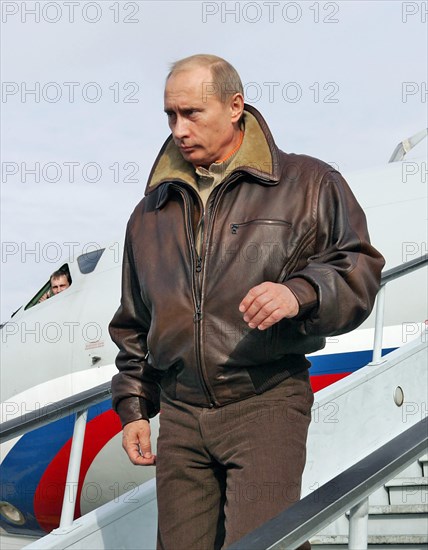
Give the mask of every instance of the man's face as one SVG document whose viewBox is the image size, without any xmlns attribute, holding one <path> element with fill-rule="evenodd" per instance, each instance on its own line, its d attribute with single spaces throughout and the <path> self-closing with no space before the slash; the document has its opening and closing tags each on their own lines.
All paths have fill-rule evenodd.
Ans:
<svg viewBox="0 0 428 550">
<path fill-rule="evenodd" d="M 223 104 L 218 96 L 213 94 L 212 76 L 210 69 L 202 67 L 193 67 L 175 73 L 167 80 L 164 97 L 164 109 L 168 117 L 168 123 L 172 133 L 174 141 L 185 160 L 197 166 L 208 167 L 211 163 L 221 160 L 226 157 L 235 146 L 237 131 L 237 123 L 241 114 L 243 101 L 240 95 L 237 104 L 235 95 Z"/>
<path fill-rule="evenodd" d="M 60 275 L 62 276 L 52 278 L 51 281 L 51 290 L 54 295 L 58 294 L 66 289 L 70 286 L 67 279 L 66 275 Z"/>
</svg>

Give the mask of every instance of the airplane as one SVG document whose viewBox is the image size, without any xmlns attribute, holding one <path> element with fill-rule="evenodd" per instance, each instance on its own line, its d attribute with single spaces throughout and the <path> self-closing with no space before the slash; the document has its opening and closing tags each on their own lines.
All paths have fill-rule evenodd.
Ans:
<svg viewBox="0 0 428 550">
<path fill-rule="evenodd" d="M 1 424 L 108 381 L 116 372 L 114 361 L 117 351 L 108 334 L 107 327 L 120 301 L 121 245 L 118 241 L 104 248 L 87 252 L 57 267 L 69 272 L 72 282 L 68 289 L 44 301 L 39 300 L 49 289 L 49 278 L 39 289 L 1 328 Z M 7 534 L 42 536 L 58 526 L 61 510 L 74 419 L 72 415 L 2 443 L 0 450 L 0 529 Z M 398 144 L 388 164 L 379 167 L 344 175 L 366 213 L 372 242 L 384 255 L 389 269 L 427 253 L 427 155 L 408 157 L 407 152 L 428 134 L 425 130 Z M 121 427 L 117 415 L 112 411 L 110 401 L 106 401 L 89 409 L 75 515 L 78 517 L 123 494 L 154 476 L 155 467 L 139 468 L 132 465 L 121 447 Z M 390 284 L 394 299 L 387 300 L 383 352 L 387 353 L 409 340 L 420 337 L 427 322 L 427 290 L 425 270 L 419 270 L 404 280 L 397 280 Z M 371 360 L 374 326 L 374 313 L 357 330 L 345 335 L 327 339 L 326 347 L 311 356 L 311 382 L 315 392 L 359 369 Z M 155 440 L 158 422 L 155 417 L 151 422 Z M 403 312 L 407 321 L 402 324 Z"/>
</svg>

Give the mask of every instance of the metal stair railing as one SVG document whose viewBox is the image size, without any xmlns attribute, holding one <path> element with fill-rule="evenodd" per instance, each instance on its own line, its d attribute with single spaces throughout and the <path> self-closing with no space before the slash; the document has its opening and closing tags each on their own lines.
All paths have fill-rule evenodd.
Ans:
<svg viewBox="0 0 428 550">
<path fill-rule="evenodd" d="M 69 397 L 50 404 L 38 410 L 31 411 L 13 419 L 6 421 L 0 424 L 0 444 L 28 432 L 75 413 L 82 411 L 100 403 L 111 397 L 111 382 L 109 381 Z"/>
<path fill-rule="evenodd" d="M 291 507 L 227 548 L 227 550 L 289 550 L 294 549 L 349 509 L 355 509 L 365 515 L 369 495 L 424 453 L 428 442 L 428 418 L 425 418 L 362 460 L 302 499 Z M 367 547 L 367 533 L 365 538 L 360 534 L 352 538 L 350 533 L 349 548 L 360 550 Z"/>
<path fill-rule="evenodd" d="M 428 264 L 428 254 L 425 255 L 410 261 L 404 263 L 394 268 L 385 271 L 382 275 L 381 280 L 381 285 L 376 300 L 375 328 L 373 354 L 371 364 L 374 365 L 381 363 L 384 319 L 384 312 L 386 285 L 390 282 L 396 279 L 404 276 Z"/>
<path fill-rule="evenodd" d="M 88 408 L 102 402 L 111 396 L 110 381 L 90 389 L 49 405 L 40 410 L 27 413 L 15 419 L 3 422 L 0 426 L 0 443 L 4 442 L 54 421 L 74 413 L 76 415 L 65 489 L 60 524 L 60 529 L 67 529 L 72 525 L 76 501 L 76 491 L 72 490 L 77 486 L 79 475 Z M 372 365 L 381 362 L 382 341 L 385 288 L 387 283 L 397 278 L 401 277 L 422 267 L 428 263 L 428 253 L 423 256 L 402 264 L 383 273 L 381 281 L 381 287 L 377 299 L 373 358 Z M 351 511 L 350 522 L 356 522 L 362 510 L 357 507 Z"/>
<path fill-rule="evenodd" d="M 77 492 L 75 490 L 78 484 L 88 409 L 108 399 L 111 395 L 111 383 L 107 382 L 73 396 L 48 405 L 40 410 L 32 411 L 14 419 L 3 422 L 0 426 L 0 444 L 18 436 L 75 413 L 75 421 L 64 494 L 59 529 L 68 529 L 73 523 Z"/>
</svg>

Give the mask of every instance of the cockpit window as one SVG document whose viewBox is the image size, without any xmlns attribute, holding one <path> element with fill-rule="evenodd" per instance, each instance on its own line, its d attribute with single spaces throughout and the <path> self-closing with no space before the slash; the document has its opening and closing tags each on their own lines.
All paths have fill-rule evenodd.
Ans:
<svg viewBox="0 0 428 550">
<path fill-rule="evenodd" d="M 80 270 L 82 274 L 87 274 L 93 272 L 95 268 L 105 249 L 104 248 L 93 251 L 80 255 L 77 259 L 78 265 Z"/>
<path fill-rule="evenodd" d="M 54 272 L 45 284 L 33 297 L 25 307 L 25 310 L 30 308 L 46 300 L 67 289 L 72 283 L 68 264 L 64 264 L 60 269 Z M 94 250 L 81 255 L 76 259 L 81 273 L 86 274 L 93 272 L 105 249 Z"/>
<path fill-rule="evenodd" d="M 46 300 L 67 289 L 72 283 L 72 281 L 69 269 L 68 264 L 64 264 L 60 269 L 51 274 L 49 279 L 24 308 L 26 310 Z"/>
</svg>

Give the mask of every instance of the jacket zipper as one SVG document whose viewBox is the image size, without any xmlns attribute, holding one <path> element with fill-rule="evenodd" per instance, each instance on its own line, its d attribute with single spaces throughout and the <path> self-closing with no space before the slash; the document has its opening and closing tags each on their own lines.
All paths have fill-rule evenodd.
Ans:
<svg viewBox="0 0 428 550">
<path fill-rule="evenodd" d="M 172 185 L 182 195 L 185 206 L 186 218 L 186 226 L 189 239 L 189 245 L 192 262 L 192 270 L 193 280 L 192 291 L 195 307 L 194 320 L 196 331 L 195 345 L 198 371 L 200 375 L 201 384 L 204 390 L 206 396 L 211 406 L 219 405 L 209 384 L 205 366 L 203 363 L 201 349 L 202 345 L 201 330 L 201 321 L 203 317 L 202 304 L 202 299 L 205 277 L 205 267 L 206 263 L 203 259 L 208 253 L 213 224 L 220 200 L 228 186 L 239 178 L 241 174 L 235 174 L 233 178 L 226 182 L 220 187 L 215 187 L 207 201 L 208 209 L 205 216 L 203 206 L 202 209 L 202 217 L 198 224 L 203 223 L 206 228 L 206 239 L 202 234 L 202 240 L 201 255 L 198 254 L 193 234 L 193 227 L 191 221 L 191 216 L 189 196 L 179 185 Z M 199 204 L 201 204 L 199 196 L 198 197 Z"/>
<path fill-rule="evenodd" d="M 211 406 L 216 405 L 216 400 L 208 382 L 208 378 L 202 363 L 201 346 L 201 322 L 203 317 L 202 306 L 202 296 L 201 273 L 203 269 L 203 261 L 197 250 L 193 232 L 191 207 L 188 193 L 185 192 L 181 186 L 174 185 L 183 198 L 185 209 L 185 220 L 192 265 L 192 292 L 194 303 L 194 314 L 193 318 L 196 333 L 195 338 L 195 349 L 197 364 L 197 369 L 200 377 L 200 381 L 206 397 Z M 201 219 L 198 225 L 203 222 L 204 215 L 203 213 Z"/>
<path fill-rule="evenodd" d="M 206 263 L 202 260 L 207 258 L 207 254 L 209 250 L 214 222 L 215 217 L 221 197 L 228 186 L 239 178 L 239 174 L 229 181 L 224 183 L 221 187 L 215 187 L 208 198 L 207 205 L 207 209 L 204 222 L 206 229 L 205 238 L 202 239 L 200 281 L 201 296 L 203 295 L 205 283 Z M 219 405 L 219 404 L 215 397 L 215 395 L 210 386 L 205 366 L 202 359 L 202 355 L 197 356 L 201 367 L 201 373 L 210 396 L 211 396 L 211 406 Z M 198 343 L 198 352 L 200 353 L 202 343 Z"/>
</svg>

